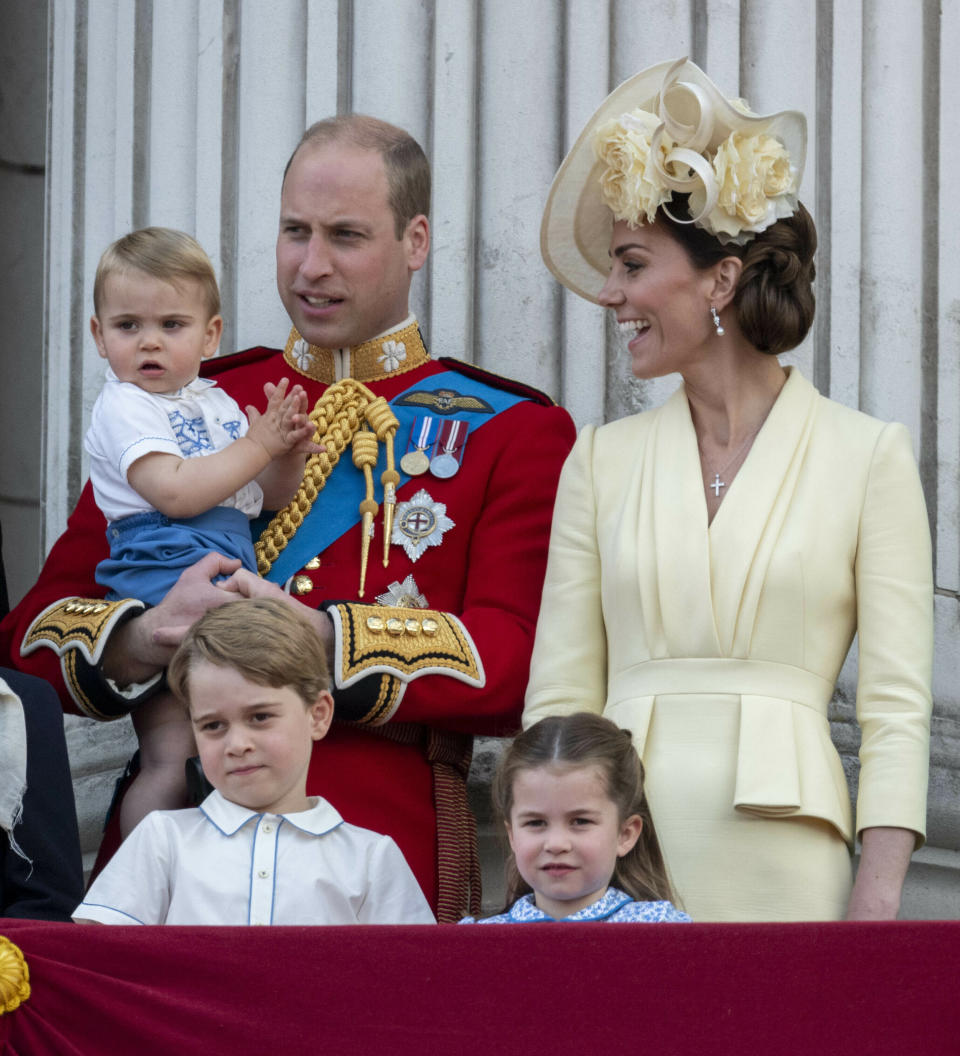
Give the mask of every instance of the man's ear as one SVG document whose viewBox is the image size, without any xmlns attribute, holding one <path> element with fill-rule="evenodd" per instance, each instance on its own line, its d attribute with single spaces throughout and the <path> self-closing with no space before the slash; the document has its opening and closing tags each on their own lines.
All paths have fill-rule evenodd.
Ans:
<svg viewBox="0 0 960 1056">
<path fill-rule="evenodd" d="M 311 738 L 316 741 L 322 739 L 328 731 L 333 718 L 334 704 L 331 693 L 323 689 L 308 708 Z"/>
<path fill-rule="evenodd" d="M 430 248 L 430 229 L 428 217 L 419 213 L 408 222 L 403 238 L 406 244 L 407 266 L 412 271 L 417 271 L 424 265 Z"/>
</svg>

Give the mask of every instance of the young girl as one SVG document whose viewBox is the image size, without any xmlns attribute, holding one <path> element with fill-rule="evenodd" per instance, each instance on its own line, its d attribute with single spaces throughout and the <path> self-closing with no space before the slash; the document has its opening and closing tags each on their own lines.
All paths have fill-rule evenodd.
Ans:
<svg viewBox="0 0 960 1056">
<path fill-rule="evenodd" d="M 545 921 L 688 922 L 691 917 L 673 907 L 671 887 L 643 789 L 643 769 L 629 733 L 597 714 L 583 713 L 546 718 L 518 736 L 505 754 L 492 784 L 495 813 L 504 820 L 511 850 L 507 865 L 507 910 L 478 922 L 469 916 L 460 923 L 512 923 Z"/>
</svg>

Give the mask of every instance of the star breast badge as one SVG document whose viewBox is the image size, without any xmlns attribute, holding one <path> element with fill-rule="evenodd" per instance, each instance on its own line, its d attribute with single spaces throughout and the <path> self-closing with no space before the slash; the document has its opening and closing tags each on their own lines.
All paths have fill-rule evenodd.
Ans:
<svg viewBox="0 0 960 1056">
<path fill-rule="evenodd" d="M 427 598 L 420 590 L 412 574 L 406 577 L 402 582 L 394 581 L 388 586 L 387 591 L 377 596 L 376 601 L 381 606 L 409 608 L 428 608 Z"/>
<path fill-rule="evenodd" d="M 446 531 L 454 527 L 454 523 L 446 514 L 446 504 L 434 501 L 425 489 L 421 489 L 413 495 L 409 501 L 402 502 L 397 505 L 391 539 L 392 544 L 402 545 L 411 561 L 415 563 L 428 547 L 439 546 Z"/>
</svg>

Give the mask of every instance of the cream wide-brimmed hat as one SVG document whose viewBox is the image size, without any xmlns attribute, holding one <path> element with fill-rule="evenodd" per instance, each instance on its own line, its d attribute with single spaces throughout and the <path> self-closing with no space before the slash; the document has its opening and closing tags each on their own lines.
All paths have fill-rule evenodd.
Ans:
<svg viewBox="0 0 960 1056">
<path fill-rule="evenodd" d="M 741 100 L 728 100 L 697 65 L 684 58 L 655 65 L 633 76 L 615 89 L 595 112 L 559 168 L 548 195 L 541 226 L 541 253 L 548 268 L 565 287 L 595 303 L 610 270 L 609 244 L 615 218 L 638 224 L 652 218 L 658 196 L 668 212 L 671 192 L 690 193 L 690 209 L 696 223 L 723 241 L 743 244 L 778 219 L 795 213 L 806 152 L 806 119 L 798 110 L 758 116 Z M 603 128 L 606 136 L 598 147 L 597 134 Z"/>
</svg>

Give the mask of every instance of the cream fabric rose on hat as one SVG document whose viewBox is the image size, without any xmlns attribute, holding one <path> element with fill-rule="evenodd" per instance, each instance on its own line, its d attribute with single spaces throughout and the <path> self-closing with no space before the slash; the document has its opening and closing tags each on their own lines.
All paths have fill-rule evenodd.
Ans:
<svg viewBox="0 0 960 1056">
<path fill-rule="evenodd" d="M 602 196 L 617 220 L 626 219 L 635 224 L 641 216 L 652 222 L 659 207 L 671 198 L 671 192 L 657 177 L 656 168 L 651 159 L 653 137 L 660 123 L 655 114 L 638 109 L 604 124 L 596 133 L 595 149 L 597 157 L 606 166 L 600 180 Z M 673 144 L 664 136 L 659 145 L 661 160 L 665 160 Z"/>
<path fill-rule="evenodd" d="M 719 190 L 717 206 L 701 220 L 701 226 L 715 235 L 738 236 L 745 229 L 753 233 L 763 230 L 780 218 L 792 215 L 796 208 L 796 175 L 785 147 L 776 137 L 764 134 L 749 136 L 734 131 L 718 148 L 713 163 Z M 690 209 L 695 213 L 702 209 L 705 193 L 699 189 L 691 194 Z"/>
<path fill-rule="evenodd" d="M 547 198 L 541 228 L 541 252 L 548 269 L 570 290 L 595 302 L 610 270 L 609 245 L 615 219 L 639 225 L 654 219 L 659 208 L 668 213 L 674 194 L 687 194 L 688 219 L 723 242 L 744 244 L 775 222 L 796 212 L 806 152 L 806 119 L 797 110 L 757 115 L 740 99 L 726 97 L 700 68 L 685 58 L 652 66 L 619 85 L 604 101 L 585 126 L 557 172 Z"/>
</svg>

